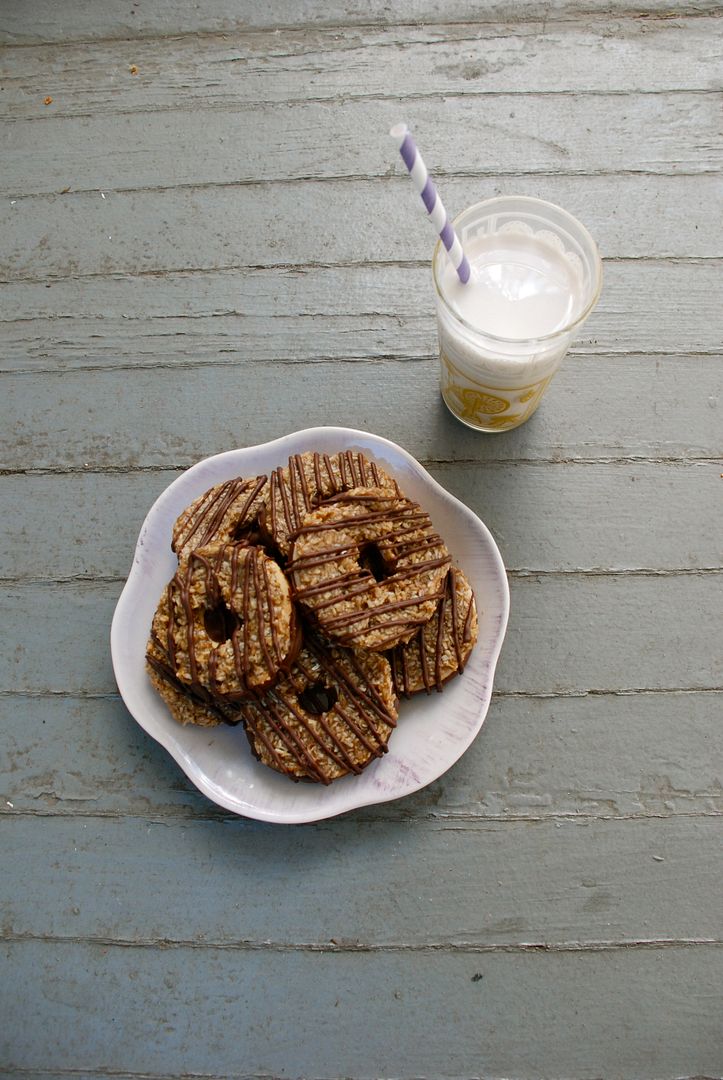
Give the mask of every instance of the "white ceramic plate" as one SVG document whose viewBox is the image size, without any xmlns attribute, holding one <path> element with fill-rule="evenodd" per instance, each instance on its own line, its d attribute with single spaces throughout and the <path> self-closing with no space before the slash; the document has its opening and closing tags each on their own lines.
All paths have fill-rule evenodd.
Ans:
<svg viewBox="0 0 723 1080">
<path fill-rule="evenodd" d="M 125 704 L 140 725 L 173 756 L 196 786 L 215 803 L 238 814 L 276 823 L 302 823 L 328 818 L 352 809 L 399 798 L 426 786 L 450 768 L 470 745 L 484 721 L 490 701 L 494 671 L 506 629 L 510 594 L 501 555 L 488 529 L 471 510 L 443 489 L 410 454 L 388 440 L 359 431 L 334 426 L 303 430 L 262 445 L 233 450 L 200 461 L 173 482 L 152 505 L 141 530 L 130 575 L 117 604 L 111 630 L 111 650 L 116 679 Z M 396 478 L 405 494 L 425 507 L 475 591 L 479 615 L 479 639 L 462 676 L 452 680 L 441 694 L 419 695 L 401 702 L 397 728 L 390 739 L 389 752 L 357 776 L 347 776 L 329 786 L 294 782 L 255 761 L 242 728 L 178 726 L 149 682 L 145 668 L 145 649 L 155 608 L 163 588 L 175 571 L 176 559 L 170 547 L 172 526 L 179 513 L 207 488 L 232 477 L 261 475 L 286 462 L 291 454 L 311 450 L 330 453 L 348 449 L 362 451 Z"/>
</svg>

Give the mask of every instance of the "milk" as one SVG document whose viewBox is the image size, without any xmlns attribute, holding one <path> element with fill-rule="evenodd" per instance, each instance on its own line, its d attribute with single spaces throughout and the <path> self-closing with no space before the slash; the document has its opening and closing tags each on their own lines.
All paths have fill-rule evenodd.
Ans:
<svg viewBox="0 0 723 1080">
<path fill-rule="evenodd" d="M 581 225 L 560 209 L 535 199 L 493 199 L 466 210 L 455 223 L 472 271 L 469 282 L 462 284 L 444 251 L 437 250 L 433 264 L 436 287 L 442 394 L 449 408 L 459 419 L 478 430 L 497 431 L 518 426 L 534 412 L 569 346 L 573 330 L 578 329 L 596 301 L 601 281 L 600 261 L 593 243 Z M 587 247 L 573 234 L 568 222 L 573 222 L 589 242 Z"/>
<path fill-rule="evenodd" d="M 451 264 L 446 266 L 442 276 L 442 287 L 450 307 L 462 319 L 480 331 L 495 337 L 525 341 L 555 333 L 574 321 L 574 312 L 580 309 L 582 300 L 582 284 L 579 272 L 565 255 L 549 243 L 534 237 L 507 232 L 475 238 L 465 250 L 472 270 L 470 281 L 463 286 Z"/>
</svg>

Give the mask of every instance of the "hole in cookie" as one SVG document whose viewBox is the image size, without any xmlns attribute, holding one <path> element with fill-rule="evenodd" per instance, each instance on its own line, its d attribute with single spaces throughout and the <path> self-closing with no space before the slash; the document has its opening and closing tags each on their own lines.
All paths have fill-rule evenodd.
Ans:
<svg viewBox="0 0 723 1080">
<path fill-rule="evenodd" d="M 230 538 L 232 542 L 247 545 L 255 545 L 259 544 L 261 539 L 260 534 L 255 522 L 245 522 L 241 519 L 236 525 L 233 530 Z"/>
<path fill-rule="evenodd" d="M 298 702 L 305 711 L 313 715 L 320 715 L 329 711 L 334 705 L 338 698 L 338 693 L 335 687 L 326 686 L 322 681 L 318 681 L 304 689 L 298 696 Z"/>
<path fill-rule="evenodd" d="M 378 583 L 384 580 L 389 576 L 389 571 L 384 557 L 379 547 L 373 541 L 365 545 L 360 549 L 359 558 L 359 563 L 361 568 L 369 572 L 375 579 Z"/>
<path fill-rule="evenodd" d="M 221 600 L 216 606 L 204 611 L 204 627 L 209 638 L 217 643 L 222 643 L 230 639 L 241 623 L 241 619 Z"/>
</svg>

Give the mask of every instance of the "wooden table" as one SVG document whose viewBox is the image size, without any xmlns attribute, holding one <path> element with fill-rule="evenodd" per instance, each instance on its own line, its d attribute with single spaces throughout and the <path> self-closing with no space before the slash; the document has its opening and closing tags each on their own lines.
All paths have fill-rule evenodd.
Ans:
<svg viewBox="0 0 723 1080">
<path fill-rule="evenodd" d="M 7 0 L 2 7 L 2 353 L 0 519 L 3 608 L 0 780 L 0 1072 L 7 1078 L 140 1077 L 664 1078 L 721 1076 L 720 997 L 721 509 L 719 104 L 721 9 L 719 3 L 609 0 L 517 4 L 510 0 L 283 2 Z M 493 529 L 509 571 L 513 608 L 488 719 L 474 745 L 451 771 L 418 795 L 314 826 L 276 827 L 236 818 L 208 802 L 126 712 L 115 689 L 108 648 L 109 624 L 147 507 L 179 472 L 205 455 L 325 422 L 366 429 L 400 442 Z M 537 416 L 517 431 L 486 437 L 469 432 L 446 412 L 439 398 L 429 262 L 434 239 L 387 132 L 400 119 L 411 124 L 451 211 L 498 192 L 533 194 L 561 204 L 587 222 L 605 258 L 604 294 Z"/>
</svg>

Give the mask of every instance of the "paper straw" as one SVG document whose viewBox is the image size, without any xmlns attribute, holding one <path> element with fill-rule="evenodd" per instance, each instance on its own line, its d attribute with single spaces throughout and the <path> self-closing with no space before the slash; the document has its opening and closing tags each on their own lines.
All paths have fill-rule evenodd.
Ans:
<svg viewBox="0 0 723 1080">
<path fill-rule="evenodd" d="M 466 284 L 470 277 L 470 266 L 461 244 L 442 203 L 434 183 L 430 177 L 414 141 L 405 124 L 399 124 L 390 129 L 390 136 L 395 139 L 401 156 L 420 195 L 431 220 L 443 244 L 462 283 Z"/>
</svg>

